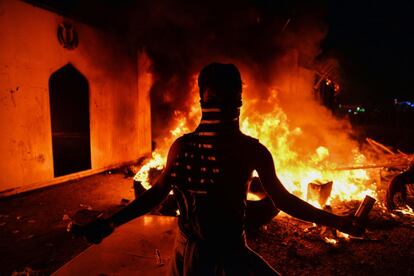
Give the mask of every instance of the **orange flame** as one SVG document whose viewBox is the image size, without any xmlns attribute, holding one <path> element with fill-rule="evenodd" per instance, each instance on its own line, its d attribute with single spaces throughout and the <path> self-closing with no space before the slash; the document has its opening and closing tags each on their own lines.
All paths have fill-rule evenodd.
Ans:
<svg viewBox="0 0 414 276">
<path fill-rule="evenodd" d="M 309 136 L 309 140 L 317 140 L 312 134 L 313 128 L 304 129 L 300 126 L 292 126 L 286 112 L 281 107 L 279 93 L 285 88 L 281 87 L 268 89 L 268 97 L 260 97 L 253 93 L 245 82 L 244 87 L 244 98 L 240 124 L 241 130 L 246 134 L 258 138 L 269 150 L 274 158 L 278 176 L 288 190 L 305 200 L 308 183 L 316 181 L 333 181 L 333 187 L 330 199 L 344 201 L 354 199 L 362 199 L 367 195 L 375 196 L 376 184 L 367 170 L 344 170 L 340 171 L 333 169 L 350 161 L 354 165 L 362 165 L 367 162 L 366 158 L 358 149 L 353 141 L 349 141 L 344 135 L 339 135 L 340 130 L 336 129 L 338 136 L 332 130 L 330 134 L 333 138 L 329 140 L 333 146 L 333 151 L 328 143 L 316 145 L 299 144 L 291 141 L 305 141 Z M 190 132 L 197 124 L 201 116 L 196 80 L 194 76 L 190 102 L 191 109 L 187 112 L 175 112 L 170 136 L 157 141 L 158 147 L 157 151 L 153 153 L 152 159 L 142 167 L 134 179 L 142 182 L 145 187 L 150 187 L 148 180 L 148 170 L 155 167 L 161 169 L 165 163 L 165 157 L 168 149 L 174 140 L 185 133 Z M 315 102 L 309 107 L 324 115 L 322 119 L 326 119 L 327 125 L 332 124 L 337 128 L 338 124 L 333 116 L 327 114 L 326 110 L 321 111 L 322 107 Z M 312 81 L 308 78 L 293 78 L 293 81 L 305 83 L 303 94 L 307 94 L 306 87 L 312 87 Z M 335 152 L 342 144 L 346 149 L 339 154 Z M 325 124 L 321 129 L 322 134 L 327 133 Z M 306 114 L 302 114 L 302 121 L 307 121 Z M 263 108 L 257 111 L 262 104 Z"/>
</svg>

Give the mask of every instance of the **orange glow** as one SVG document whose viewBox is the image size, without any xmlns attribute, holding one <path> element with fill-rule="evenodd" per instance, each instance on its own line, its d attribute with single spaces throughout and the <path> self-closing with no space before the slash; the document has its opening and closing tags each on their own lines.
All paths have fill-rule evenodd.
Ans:
<svg viewBox="0 0 414 276">
<path fill-rule="evenodd" d="M 254 201 L 258 201 L 262 199 L 261 197 L 257 195 L 252 193 L 248 193 L 247 196 L 247 200 Z"/>
<path fill-rule="evenodd" d="M 357 166 L 366 164 L 368 160 L 358 149 L 356 143 L 348 138 L 346 134 L 347 130 L 340 129 L 343 123 L 338 121 L 317 103 L 310 100 L 311 92 L 313 77 L 300 77 L 289 74 L 274 80 L 286 85 L 277 86 L 258 84 L 251 76 L 251 72 L 242 70 L 244 95 L 240 126 L 243 133 L 259 139 L 269 150 L 272 154 L 279 179 L 289 191 L 303 199 L 306 199 L 307 187 L 310 182 L 323 182 L 333 181 L 332 193 L 326 204 L 331 204 L 334 200 L 342 201 L 363 199 L 365 195 L 376 196 L 376 183 L 370 175 L 369 171 L 360 169 L 356 170 L 336 170 L 336 168 L 346 165 Z M 150 161 L 144 165 L 134 178 L 143 183 L 146 188 L 151 187 L 147 181 L 149 167 L 162 168 L 169 147 L 175 139 L 187 132 L 191 132 L 199 121 L 201 114 L 197 85 L 194 77 L 190 103 L 191 108 L 187 113 L 175 111 L 169 138 L 165 137 L 157 142 L 159 146 Z M 294 95 L 289 97 L 281 93 L 290 88 L 292 81 L 296 86 L 295 90 L 298 96 Z M 290 118 L 282 105 L 287 98 L 289 103 L 285 109 L 295 116 Z M 251 194 L 247 197 L 252 200 L 258 200 L 257 195 Z M 265 96 L 259 93 L 260 89 L 266 89 Z M 319 204 L 315 202 L 309 202 L 320 208 Z M 301 101 L 296 103 L 300 108 L 295 107 L 295 101 Z"/>
</svg>

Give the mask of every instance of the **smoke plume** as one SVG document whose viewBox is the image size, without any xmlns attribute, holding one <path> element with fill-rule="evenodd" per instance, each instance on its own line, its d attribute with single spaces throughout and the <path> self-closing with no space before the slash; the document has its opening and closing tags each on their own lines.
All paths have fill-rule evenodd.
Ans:
<svg viewBox="0 0 414 276">
<path fill-rule="evenodd" d="M 338 135 L 347 140 L 345 129 L 349 129 L 348 125 L 333 118 L 328 110 L 321 106 L 312 95 L 314 74 L 312 70 L 320 53 L 320 44 L 327 31 L 325 21 L 325 1 L 309 3 L 286 1 L 192 1 L 179 2 L 171 0 L 164 0 L 155 2 L 147 0 L 128 8 L 124 15 L 128 20 L 125 29 L 127 37 L 148 53 L 153 65 L 154 83 L 151 90 L 152 128 L 153 139 L 157 141 L 169 135 L 169 130 L 173 127 L 175 114 L 188 114 L 194 104 L 195 83 L 197 74 L 204 65 L 214 61 L 235 63 L 241 70 L 245 84 L 244 95 L 245 109 L 254 109 L 266 113 L 278 108 L 282 109 L 292 130 L 298 127 L 305 134 L 291 139 L 292 146 L 304 149 L 316 148 L 320 145 L 329 145 L 340 151 L 347 151 L 341 143 L 337 145 Z M 305 142 L 310 147 L 302 147 Z"/>
</svg>

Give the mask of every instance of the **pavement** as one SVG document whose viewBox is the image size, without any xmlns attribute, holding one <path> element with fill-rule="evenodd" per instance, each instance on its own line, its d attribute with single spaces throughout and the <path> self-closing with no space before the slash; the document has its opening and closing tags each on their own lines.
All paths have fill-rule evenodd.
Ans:
<svg viewBox="0 0 414 276">
<path fill-rule="evenodd" d="M 0 275 L 30 275 L 49 275 L 57 270 L 74 258 L 81 261 L 83 257 L 76 257 L 85 250 L 87 255 L 101 246 L 92 247 L 82 238 L 74 237 L 66 231 L 66 227 L 70 220 L 71 216 L 81 209 L 88 209 L 102 211 L 105 215 L 109 215 L 122 207 L 125 203 L 134 199 L 133 180 L 131 176 L 126 176 L 123 170 L 110 171 L 46 188 L 6 198 L 0 198 Z M 143 243 L 152 244 L 149 238 L 141 233 L 147 231 L 157 233 L 172 230 L 172 220 L 163 227 L 159 226 L 169 219 L 165 218 L 164 222 L 159 222 L 157 227 L 131 234 L 135 239 L 134 245 L 139 246 L 140 235 Z M 110 244 L 112 239 L 117 239 L 127 236 L 129 232 L 139 228 L 141 222 L 143 228 L 147 227 L 144 222 L 150 220 L 146 217 L 142 220 L 138 220 L 130 225 L 125 225 L 125 230 L 122 226 L 102 246 L 106 247 L 106 243 Z M 157 245 L 158 233 L 151 250 L 142 252 L 130 250 L 138 255 L 144 252 L 151 258 L 150 264 L 154 259 L 154 248 L 165 248 Z M 168 253 L 163 249 L 161 253 L 167 260 Z M 129 247 L 129 241 L 124 245 Z M 79 275 L 92 275 L 80 273 Z M 117 252 L 118 248 L 112 251 Z M 158 221 L 155 217 L 153 221 Z"/>
<path fill-rule="evenodd" d="M 177 231 L 177 219 L 173 217 L 147 215 L 134 220 L 119 228 L 99 245 L 93 245 L 59 269 L 52 275 L 57 276 L 86 275 L 140 275 L 144 276 L 161 275 L 165 275 L 168 270 L 174 243 L 175 236 Z"/>
<path fill-rule="evenodd" d="M 77 275 L 161 275 L 167 271 L 175 233 L 175 218 L 147 216 L 137 219 L 119 228 L 99 245 L 93 247 L 81 238 L 72 237 L 66 230 L 69 217 L 81 209 L 90 209 L 104 212 L 106 216 L 120 209 L 125 202 L 134 198 L 132 177 L 126 175 L 121 171 L 111 171 L 28 193 L 0 199 L 0 275 Z M 384 213 L 377 205 L 372 211 L 365 240 L 338 240 L 337 244 L 326 243 L 323 236 L 331 233 L 320 227 L 313 227 L 311 223 L 300 221 L 288 216 L 280 214 L 270 223 L 247 236 L 249 246 L 264 257 L 270 265 L 285 275 L 414 275 L 414 216 Z M 359 203 L 358 201 L 344 203 L 343 207 L 353 213 Z M 339 205 L 335 212 L 342 213 Z"/>
</svg>

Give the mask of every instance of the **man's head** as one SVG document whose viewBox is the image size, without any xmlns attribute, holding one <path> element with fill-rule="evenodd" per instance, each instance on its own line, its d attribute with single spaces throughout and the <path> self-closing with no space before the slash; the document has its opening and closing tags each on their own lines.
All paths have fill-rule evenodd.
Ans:
<svg viewBox="0 0 414 276">
<path fill-rule="evenodd" d="M 233 64 L 211 63 L 203 68 L 200 73 L 198 79 L 198 85 L 200 90 L 201 106 L 205 107 L 236 108 L 242 105 L 241 95 L 242 91 L 242 83 L 240 73 L 237 67 Z"/>
</svg>

